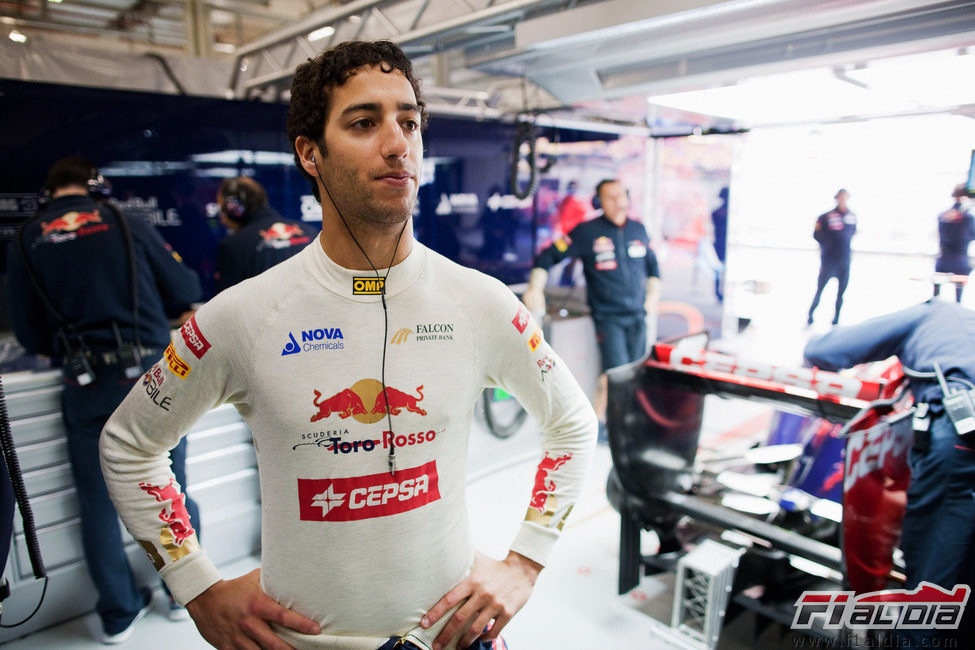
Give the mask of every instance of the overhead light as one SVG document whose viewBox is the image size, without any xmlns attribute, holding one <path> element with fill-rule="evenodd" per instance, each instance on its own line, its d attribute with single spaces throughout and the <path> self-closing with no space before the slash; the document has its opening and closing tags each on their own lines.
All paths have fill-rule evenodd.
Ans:
<svg viewBox="0 0 975 650">
<path fill-rule="evenodd" d="M 236 50 L 234 45 L 229 43 L 215 42 L 212 46 L 212 50 L 216 52 L 226 53 L 233 54 Z"/>
<path fill-rule="evenodd" d="M 62 0 L 48 0 L 48 2 L 58 4 L 62 3 Z"/>
<path fill-rule="evenodd" d="M 308 40 L 313 42 L 327 38 L 331 36 L 335 33 L 335 29 L 331 26 L 324 26 L 311 32 L 308 36 Z"/>
<path fill-rule="evenodd" d="M 10 31 L 8 36 L 10 40 L 20 43 L 24 43 L 28 40 L 27 36 L 15 29 Z"/>
</svg>

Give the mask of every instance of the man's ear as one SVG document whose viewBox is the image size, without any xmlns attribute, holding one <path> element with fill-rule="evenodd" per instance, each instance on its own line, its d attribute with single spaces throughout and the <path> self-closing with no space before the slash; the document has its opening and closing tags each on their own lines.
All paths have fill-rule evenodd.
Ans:
<svg viewBox="0 0 975 650">
<path fill-rule="evenodd" d="M 313 178 L 317 177 L 319 173 L 316 167 L 318 155 L 318 145 L 305 136 L 297 136 L 295 143 L 295 150 L 300 160 L 302 168 Z"/>
</svg>

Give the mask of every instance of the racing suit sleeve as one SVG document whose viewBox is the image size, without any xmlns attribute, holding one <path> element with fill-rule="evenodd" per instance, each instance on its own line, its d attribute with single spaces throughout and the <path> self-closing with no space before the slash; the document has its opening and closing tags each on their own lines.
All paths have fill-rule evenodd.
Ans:
<svg viewBox="0 0 975 650">
<path fill-rule="evenodd" d="M 205 305 L 175 333 L 163 356 L 134 387 L 108 421 L 100 438 L 101 464 L 106 485 L 125 526 L 144 550 L 178 602 L 187 603 L 220 579 L 217 569 L 200 545 L 185 507 L 182 486 L 178 485 L 171 470 L 169 454 L 196 421 L 210 409 L 224 402 L 240 404 L 244 401 L 244 376 L 248 371 L 247 355 L 233 353 L 246 348 L 249 329 L 234 303 L 218 296 Z"/>
<path fill-rule="evenodd" d="M 809 341 L 804 350 L 804 356 L 807 362 L 825 370 L 835 371 L 870 361 L 879 361 L 899 353 L 905 340 L 927 314 L 927 304 L 923 303 L 889 314 L 876 317 L 855 325 L 838 327 Z"/>
<path fill-rule="evenodd" d="M 488 299 L 478 302 L 482 312 L 476 316 L 484 324 L 479 355 L 486 372 L 485 380 L 488 385 L 497 386 L 512 394 L 538 423 L 542 433 L 541 458 L 536 471 L 525 517 L 510 549 L 544 566 L 569 513 L 578 498 L 590 466 L 596 443 L 597 420 L 590 402 L 565 364 L 544 339 L 541 329 L 525 308 L 508 289 L 498 282 Z"/>
<path fill-rule="evenodd" d="M 55 330 L 51 325 L 46 311 L 35 289 L 31 284 L 19 250 L 15 242 L 10 242 L 7 253 L 7 303 L 13 332 L 17 340 L 28 352 L 35 354 L 54 355 L 53 345 Z"/>
</svg>

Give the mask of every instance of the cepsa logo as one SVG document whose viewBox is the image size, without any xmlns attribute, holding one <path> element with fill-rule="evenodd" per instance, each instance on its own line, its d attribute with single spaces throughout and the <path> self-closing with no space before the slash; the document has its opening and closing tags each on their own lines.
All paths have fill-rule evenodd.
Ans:
<svg viewBox="0 0 975 650">
<path fill-rule="evenodd" d="M 970 591 L 968 585 L 955 585 L 951 592 L 929 582 L 921 582 L 915 590 L 888 590 L 865 593 L 858 596 L 852 591 L 804 591 L 795 603 L 796 611 L 791 627 L 795 629 L 810 629 L 816 622 L 825 630 L 852 629 L 958 629 Z"/>
<path fill-rule="evenodd" d="M 180 329 L 183 339 L 187 346 L 197 359 L 201 359 L 211 346 L 198 327 L 195 316 L 187 320 Z"/>
<path fill-rule="evenodd" d="M 529 322 L 529 313 L 527 309 L 524 305 L 519 305 L 518 311 L 511 322 L 519 333 L 524 334 L 525 331 Z"/>
<path fill-rule="evenodd" d="M 314 390 L 313 405 L 319 409 L 309 420 L 315 422 L 336 415 L 343 419 L 351 417 L 356 421 L 366 424 L 377 422 L 387 415 L 398 415 L 404 410 L 424 417 L 428 412 L 418 405 L 423 399 L 423 385 L 417 386 L 415 396 L 387 385 L 384 391 L 382 382 L 374 379 L 363 379 L 323 400 L 321 391 Z"/>
<path fill-rule="evenodd" d="M 408 512 L 440 499 L 436 461 L 430 461 L 420 467 L 398 470 L 393 477 L 387 472 L 358 477 L 330 479 L 298 479 L 299 516 L 301 521 L 326 522 L 363 520 Z"/>
</svg>

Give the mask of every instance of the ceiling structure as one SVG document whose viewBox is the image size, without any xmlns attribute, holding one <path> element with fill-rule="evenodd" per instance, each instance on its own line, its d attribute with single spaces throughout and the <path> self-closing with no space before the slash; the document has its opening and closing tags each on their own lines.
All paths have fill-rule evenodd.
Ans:
<svg viewBox="0 0 975 650">
<path fill-rule="evenodd" d="M 786 92 L 772 82 L 785 73 L 806 72 L 809 84 L 819 83 L 813 70 L 825 71 L 824 93 L 840 92 L 834 88 L 870 90 L 878 77 L 870 71 L 884 60 L 914 61 L 914 76 L 882 75 L 885 94 L 894 86 L 926 81 L 927 97 L 886 107 L 858 108 L 845 117 L 861 118 L 870 113 L 948 111 L 975 116 L 975 74 L 965 76 L 975 58 L 975 1 L 875 0 L 324 0 L 0 0 L 0 24 L 23 37 L 53 44 L 78 43 L 110 50 L 233 61 L 226 96 L 274 101 L 286 99 L 294 66 L 341 40 L 387 38 L 402 45 L 415 61 L 427 101 L 435 112 L 496 119 L 529 111 L 557 115 L 564 125 L 574 118 L 614 129 L 680 129 L 696 122 L 721 131 L 769 120 L 735 114 L 727 88 L 758 78 L 771 80 L 762 92 Z M 945 100 L 929 83 L 941 75 L 942 85 L 974 89 Z M 933 52 L 945 56 L 918 68 L 915 57 Z M 718 105 L 709 105 L 701 96 L 717 91 Z"/>
</svg>

